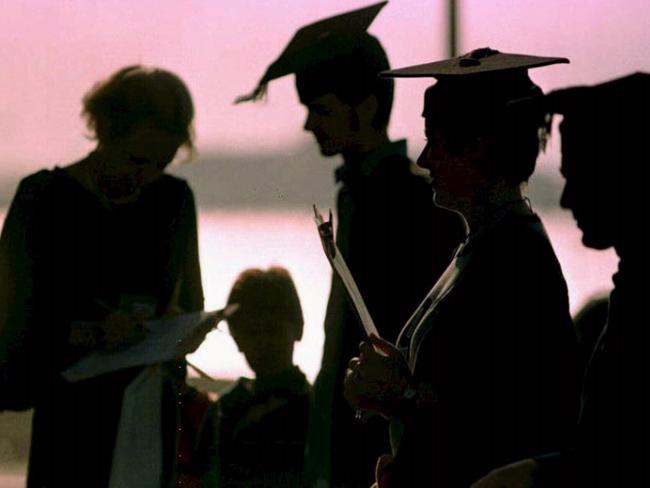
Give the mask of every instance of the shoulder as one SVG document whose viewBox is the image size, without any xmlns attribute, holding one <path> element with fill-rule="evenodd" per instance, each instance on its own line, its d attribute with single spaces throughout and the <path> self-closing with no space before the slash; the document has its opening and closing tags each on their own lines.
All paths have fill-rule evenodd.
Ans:
<svg viewBox="0 0 650 488">
<path fill-rule="evenodd" d="M 530 215 L 514 215 L 506 218 L 493 229 L 486 240 L 486 247 L 492 255 L 506 254 L 510 258 L 509 261 L 517 261 L 528 260 L 535 256 L 540 257 L 555 258 L 554 252 L 541 220 L 536 214 Z"/>
<path fill-rule="evenodd" d="M 236 409 L 249 401 L 252 395 L 251 392 L 251 386 L 252 380 L 241 377 L 218 399 L 217 404 L 220 411 L 227 411 Z"/>
<path fill-rule="evenodd" d="M 189 184 L 185 179 L 170 174 L 164 173 L 154 184 L 156 189 L 165 193 L 164 194 L 181 196 L 187 198 L 189 197 L 193 199 L 193 192 Z"/>
<path fill-rule="evenodd" d="M 416 165 L 412 160 L 405 155 L 397 154 L 393 154 L 383 158 L 378 166 L 377 171 L 378 174 L 384 177 L 388 177 L 397 178 L 405 183 L 409 183 L 419 186 L 421 185 L 426 186 L 426 180 L 421 176 L 415 174 Z"/>
<path fill-rule="evenodd" d="M 182 222 L 194 219 L 196 212 L 196 204 L 194 195 L 187 181 L 181 178 L 167 174 L 163 174 L 162 176 L 143 191 L 141 198 L 149 208 L 154 208 L 162 215 L 167 215 Z"/>
<path fill-rule="evenodd" d="M 516 216 L 504 222 L 491 233 L 481 252 L 480 267 L 483 271 L 480 275 L 482 279 L 501 289 L 506 290 L 516 299 L 511 300 L 513 308 L 529 306 L 533 302 L 542 306 L 541 301 L 549 300 L 546 305 L 550 306 L 551 302 L 560 304 L 564 308 L 568 299 L 568 293 L 561 267 L 541 221 L 535 214 L 526 216 Z"/>
<path fill-rule="evenodd" d="M 392 205 L 401 204 L 409 207 L 416 206 L 418 210 L 434 208 L 432 192 L 429 184 L 423 175 L 417 173 L 417 167 L 414 162 L 404 155 L 395 154 L 383 158 L 372 176 L 373 187 L 384 197 L 388 197 Z"/>
<path fill-rule="evenodd" d="M 44 169 L 31 174 L 23 178 L 19 183 L 17 188 L 16 195 L 20 195 L 26 197 L 35 197 L 47 190 L 56 184 L 56 175 L 58 170 Z"/>
<path fill-rule="evenodd" d="M 63 180 L 58 177 L 59 169 L 52 170 L 44 169 L 25 177 L 19 181 L 10 205 L 9 215 L 17 215 L 32 214 L 38 208 L 47 208 L 56 197 L 56 192 L 58 187 L 62 186 Z"/>
</svg>

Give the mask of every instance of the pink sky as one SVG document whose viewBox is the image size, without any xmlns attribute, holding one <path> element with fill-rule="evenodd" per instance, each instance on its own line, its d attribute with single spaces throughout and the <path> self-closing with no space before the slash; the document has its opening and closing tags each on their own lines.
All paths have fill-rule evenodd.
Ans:
<svg viewBox="0 0 650 488">
<path fill-rule="evenodd" d="M 270 61 L 274 60 L 299 25 L 370 3 L 364 0 L 35 0 L 4 0 L 0 22 L 0 174 L 18 174 L 78 158 L 93 145 L 83 137 L 85 129 L 79 118 L 80 97 L 94 82 L 125 65 L 137 62 L 165 67 L 178 73 L 191 87 L 197 108 L 198 149 L 205 151 L 220 149 L 232 151 L 275 148 L 310 140 L 301 130 L 304 114 L 295 96 L 292 77 L 271 84 L 268 103 L 233 107 L 232 100 L 253 87 Z M 488 45 L 506 52 L 520 52 L 571 57 L 572 65 L 536 70 L 533 77 L 545 90 L 574 83 L 593 83 L 637 70 L 650 71 L 650 10 L 647 0 L 604 1 L 590 0 L 460 0 L 461 51 Z M 401 66 L 445 57 L 444 0 L 391 0 L 370 29 L 384 42 L 393 66 Z M 420 114 L 422 92 L 428 81 L 400 80 L 398 84 L 391 134 L 395 137 L 408 137 L 414 150 L 423 144 Z"/>
</svg>

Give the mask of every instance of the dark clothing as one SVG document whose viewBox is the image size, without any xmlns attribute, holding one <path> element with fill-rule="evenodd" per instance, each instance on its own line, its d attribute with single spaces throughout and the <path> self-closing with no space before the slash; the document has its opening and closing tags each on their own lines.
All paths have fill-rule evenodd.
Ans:
<svg viewBox="0 0 650 488">
<path fill-rule="evenodd" d="M 295 366 L 276 377 L 257 381 L 241 377 L 232 389 L 221 398 L 208 414 L 199 447 L 199 457 L 207 460 L 207 474 L 204 481 L 205 488 L 224 487 L 266 488 L 270 487 L 301 488 L 303 461 L 311 389 L 303 373 Z"/>
<path fill-rule="evenodd" d="M 432 199 L 432 191 L 423 178 L 413 175 L 404 141 L 385 145 L 361 161 L 347 161 L 336 173 L 342 184 L 338 196 L 338 212 L 337 245 L 347 262 L 381 336 L 391 341 L 395 340 L 400 329 L 452 258 L 454 249 L 464 237 L 464 226 L 459 216 L 435 206 Z M 314 387 L 315 404 L 311 415 L 307 457 L 311 479 L 331 479 L 331 486 L 366 487 L 372 484 L 377 457 L 389 449 L 387 422 L 377 417 L 363 423 L 358 421 L 343 395 L 343 379 L 348 360 L 358 354 L 358 345 L 365 338 L 340 280 L 335 277 L 332 283 L 325 322 L 325 342 L 321 369 Z"/>
<path fill-rule="evenodd" d="M 622 256 L 618 271 L 614 277 L 615 288 L 611 294 L 608 322 L 599 339 L 587 369 L 583 386 L 577 448 L 567 453 L 539 458 L 541 466 L 536 485 L 541 488 L 556 487 L 650 487 L 650 357 L 648 350 L 650 343 L 650 315 L 647 307 L 650 289 L 647 247 L 638 247 L 644 249 L 633 256 Z"/>
<path fill-rule="evenodd" d="M 577 405 L 577 385 L 576 346 L 569 311 L 567 288 L 558 262 L 539 219 L 527 209 L 505 208 L 481 231 L 470 238 L 410 323 L 401 333 L 398 347 L 406 352 L 415 390 L 426 395 L 402 422 L 391 421 L 391 433 L 394 439 L 395 459 L 386 471 L 393 486 L 466 487 L 492 469 L 528 456 L 546 447 L 571 445 Z"/>
<path fill-rule="evenodd" d="M 136 202 L 108 208 L 102 205 L 98 198 L 60 168 L 37 172 L 21 182 L 7 215 L 0 241 L 1 304 L 5 311 L 2 321 L 2 393 L 0 408 L 34 408 L 32 439 L 28 478 L 28 487 L 107 487 L 124 389 L 139 372 L 139 368 L 122 371 L 71 384 L 61 378 L 61 371 L 78 360 L 85 351 L 69 345 L 70 324 L 75 321 L 100 321 L 108 314 L 101 302 L 116 309 L 141 300 L 153 305 L 157 314 L 165 311 L 172 301 L 188 312 L 203 309 L 203 299 L 198 254 L 195 204 L 191 190 L 184 181 L 166 174 L 143 189 Z M 174 438 L 167 442 L 165 466 L 174 466 Z"/>
<path fill-rule="evenodd" d="M 581 487 L 610 487 L 614 486 L 641 487 L 650 486 L 650 357 L 648 350 L 650 335 L 650 316 L 648 310 L 649 285 L 647 247 L 638 259 L 622 259 L 614 279 L 615 288 L 610 297 L 610 312 L 606 329 L 599 340 L 586 375 L 582 401 L 583 407 L 579 424 L 578 469 Z"/>
</svg>

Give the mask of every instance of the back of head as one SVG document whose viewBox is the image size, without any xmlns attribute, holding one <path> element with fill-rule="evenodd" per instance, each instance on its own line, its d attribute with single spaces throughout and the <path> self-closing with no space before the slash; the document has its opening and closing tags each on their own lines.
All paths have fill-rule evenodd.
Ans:
<svg viewBox="0 0 650 488">
<path fill-rule="evenodd" d="M 296 341 L 302 338 L 303 324 L 303 316 L 299 298 L 293 281 L 288 271 L 281 267 L 271 267 L 267 271 L 255 268 L 246 270 L 239 275 L 231 290 L 227 303 L 231 304 L 235 303 L 240 306 L 228 321 L 231 327 L 249 323 L 259 323 L 261 319 L 271 324 L 287 324 Z"/>
<path fill-rule="evenodd" d="M 143 127 L 159 129 L 178 139 L 179 143 L 191 149 L 193 145 L 193 134 L 192 123 L 194 116 L 194 106 L 188 88 L 178 76 L 166 70 L 135 65 L 121 69 L 109 78 L 99 82 L 84 96 L 82 113 L 89 127 L 100 144 L 108 144 L 131 134 L 137 129 Z"/>
<path fill-rule="evenodd" d="M 537 157 L 543 141 L 540 137 L 540 132 L 545 126 L 545 114 L 537 100 L 543 96 L 542 91 L 529 77 L 525 70 L 517 70 L 473 75 L 462 78 L 442 78 L 426 91 L 423 115 L 429 123 L 440 130 L 451 152 L 462 153 L 463 148 L 472 146 L 479 138 L 488 141 L 487 153 L 482 170 L 486 176 L 496 181 L 503 179 L 508 184 L 515 185 L 528 180 L 534 170 Z"/>
<path fill-rule="evenodd" d="M 611 185 L 616 184 L 622 187 L 629 185 L 630 191 L 636 185 L 641 184 L 644 189 L 648 184 L 650 157 L 650 73 L 636 73 L 628 76 L 590 87 L 574 87 L 553 92 L 548 97 L 549 111 L 564 115 L 561 125 L 563 160 L 582 161 L 603 177 L 608 178 Z"/>
<path fill-rule="evenodd" d="M 317 97 L 330 93 L 335 95 L 346 104 L 356 106 L 373 94 L 379 102 L 373 125 L 377 129 L 383 129 L 388 125 L 394 97 L 394 80 L 378 78 L 379 73 L 390 68 L 386 53 L 378 39 L 370 34 L 364 32 L 353 36 L 336 35 L 317 46 L 322 53 L 319 61 L 296 73 L 296 86 L 302 103 L 306 104 Z"/>
<path fill-rule="evenodd" d="M 568 59 L 564 58 L 508 53 L 486 47 L 477 49 L 458 57 L 396 69 L 380 74 L 387 77 L 433 77 L 439 81 L 427 90 L 423 115 L 427 120 L 427 126 L 439 131 L 444 139 L 448 151 L 452 153 L 474 148 L 480 140 L 485 140 L 487 145 L 481 170 L 489 179 L 515 185 L 527 180 L 533 172 L 539 150 L 545 141 L 543 134 L 546 116 L 541 103 L 542 91 L 528 76 L 528 70 L 560 63 L 569 63 Z"/>
<path fill-rule="evenodd" d="M 393 102 L 393 80 L 378 80 L 378 73 L 389 68 L 387 56 L 378 39 L 368 33 L 367 30 L 379 13 L 386 6 L 387 1 L 380 2 L 320 20 L 299 28 L 277 59 L 269 66 L 255 89 L 252 93 L 237 98 L 236 103 L 257 100 L 264 96 L 270 81 L 292 74 L 296 74 L 296 83 L 301 101 L 306 104 L 315 98 L 330 93 L 335 95 L 343 102 L 354 107 L 372 95 L 376 96 L 378 107 L 373 126 L 380 130 L 387 126 Z"/>
</svg>

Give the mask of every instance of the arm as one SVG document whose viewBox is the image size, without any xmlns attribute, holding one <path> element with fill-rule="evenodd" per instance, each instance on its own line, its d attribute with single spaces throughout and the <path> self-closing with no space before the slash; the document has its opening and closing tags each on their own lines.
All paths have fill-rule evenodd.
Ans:
<svg viewBox="0 0 650 488">
<path fill-rule="evenodd" d="M 5 220 L 0 240 L 0 380 L 3 393 L 0 408 L 21 409 L 30 408 L 33 399 L 35 376 L 37 369 L 34 356 L 33 332 L 29 318 L 33 308 L 31 301 L 34 294 L 34 284 L 33 279 L 34 267 L 32 247 L 35 241 L 32 237 L 33 226 L 37 225 L 34 199 L 32 193 L 25 184 L 21 183 L 13 200 Z M 7 392 L 11 392 L 10 398 Z"/>
<path fill-rule="evenodd" d="M 180 230 L 184 237 L 183 241 L 184 245 L 179 251 L 181 254 L 181 269 L 175 297 L 177 306 L 187 312 L 203 310 L 204 306 L 204 299 L 199 258 L 198 237 L 196 206 L 193 193 L 189 187 L 187 187 L 186 196 L 182 210 L 182 217 Z"/>
</svg>

